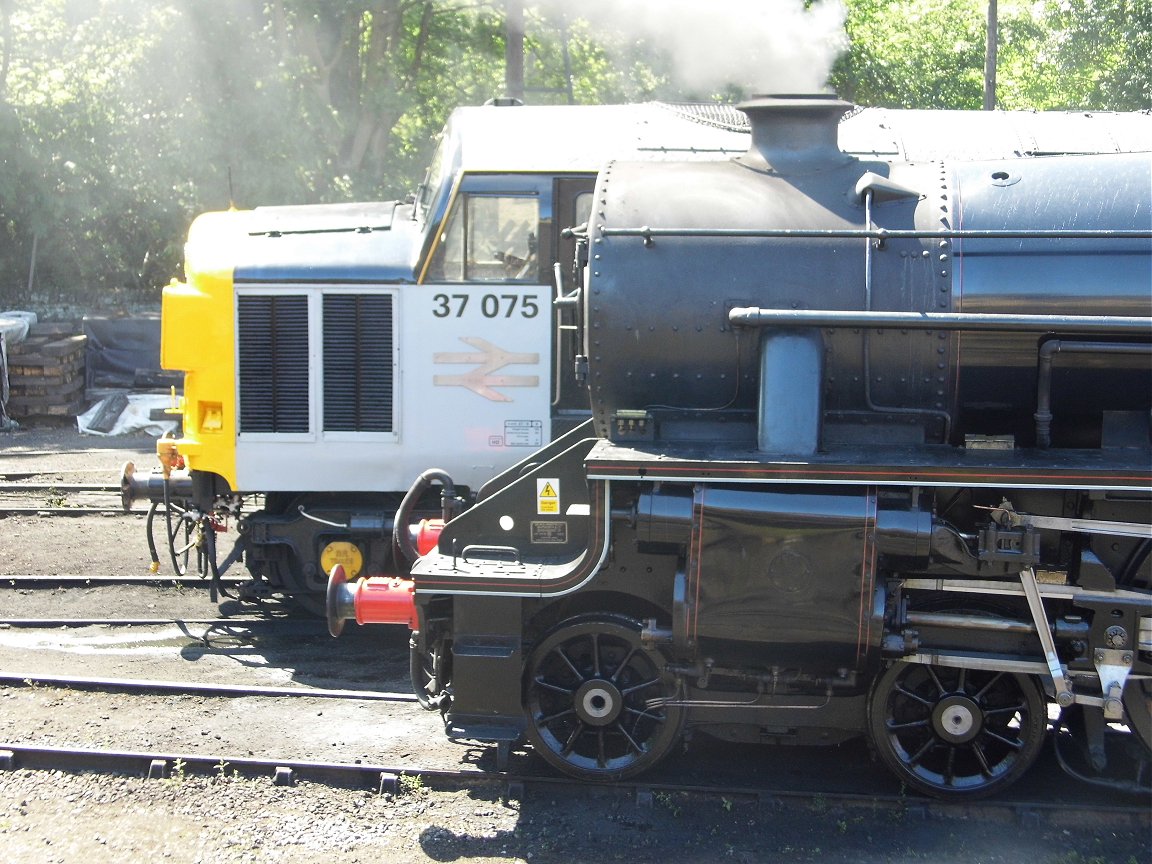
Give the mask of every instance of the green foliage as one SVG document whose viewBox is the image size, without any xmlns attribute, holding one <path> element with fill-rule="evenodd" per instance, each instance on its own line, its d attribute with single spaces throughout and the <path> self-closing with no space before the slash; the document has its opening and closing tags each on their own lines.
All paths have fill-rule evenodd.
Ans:
<svg viewBox="0 0 1152 864">
<path fill-rule="evenodd" d="M 1152 0 L 1047 0 L 1027 7 L 1031 14 L 1027 16 L 1022 9 L 1002 24 L 1001 85 L 998 96 L 1003 107 L 1049 109 L 1140 110 L 1152 105 Z"/>
<path fill-rule="evenodd" d="M 414 187 L 447 113 L 459 105 L 480 103 L 504 91 L 504 0 L 76 0 L 0 0 L 0 307 L 70 303 L 87 309 L 157 301 L 160 286 L 178 274 L 182 242 L 192 217 L 213 208 L 397 197 Z M 1152 0 L 1000 0 L 999 104 L 1003 107 L 1133 109 L 1152 105 Z M 987 0 L 846 0 L 849 47 L 834 69 L 831 87 L 858 103 L 890 106 L 978 108 L 982 97 Z M 529 102 L 586 103 L 743 96 L 740 83 L 718 84 L 714 93 L 686 91 L 675 82 L 678 62 L 659 39 L 624 32 L 593 13 L 599 7 L 526 0 L 525 79 Z M 35 248 L 35 289 L 27 290 Z"/>
<path fill-rule="evenodd" d="M 843 97 L 867 106 L 980 109 L 982 101 L 986 3 L 980 0 L 858 0 L 850 4 L 845 26 L 852 46 L 833 68 L 832 86 Z"/>
<path fill-rule="evenodd" d="M 998 11 L 997 107 L 1015 109 L 1082 109 L 1139 110 L 1152 106 L 1152 0 L 999 0 Z M 982 107 L 988 0 L 849 0 L 846 26 L 851 46 L 834 68 L 831 85 L 843 96 L 863 104 L 894 107 L 976 109 Z"/>
</svg>

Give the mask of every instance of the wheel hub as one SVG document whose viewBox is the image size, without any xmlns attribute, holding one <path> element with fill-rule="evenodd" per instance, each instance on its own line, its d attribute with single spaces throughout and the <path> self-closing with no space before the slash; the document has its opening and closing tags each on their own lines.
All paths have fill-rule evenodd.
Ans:
<svg viewBox="0 0 1152 864">
<path fill-rule="evenodd" d="M 606 726 L 614 722 L 621 712 L 623 705 L 622 695 L 617 687 L 609 681 L 597 678 L 586 681 L 576 692 L 574 706 L 577 714 L 583 722 L 593 726 Z"/>
<path fill-rule="evenodd" d="M 937 735 L 944 740 L 954 744 L 965 743 L 974 739 L 981 731 L 983 724 L 983 715 L 978 705 L 970 697 L 959 695 L 950 695 L 940 700 L 932 711 L 932 722 Z"/>
</svg>

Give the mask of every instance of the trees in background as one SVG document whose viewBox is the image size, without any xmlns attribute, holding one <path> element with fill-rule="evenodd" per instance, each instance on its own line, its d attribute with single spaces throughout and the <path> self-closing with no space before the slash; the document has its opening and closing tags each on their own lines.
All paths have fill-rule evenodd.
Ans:
<svg viewBox="0 0 1152 864">
<path fill-rule="evenodd" d="M 1152 106 L 1152 0 L 1000 0 L 997 107 L 1007 109 L 1058 109 L 1139 110 Z M 851 46 L 835 67 L 831 81 L 840 95 L 863 104 L 893 107 L 981 109 L 982 105 L 987 0 L 848 0 L 845 26 Z"/>
<path fill-rule="evenodd" d="M 224 207 L 395 197 L 417 182 L 433 138 L 451 109 L 500 95 L 504 87 L 504 0 L 0 0 L 0 307 L 64 301 L 92 307 L 97 299 L 155 301 L 160 286 L 178 273 L 183 238 L 195 213 Z M 1152 105 L 1152 0 L 1000 0 L 1000 107 L 1135 109 Z M 830 84 L 843 96 L 865 104 L 917 107 L 980 107 L 986 0 L 847 0 L 845 25 L 849 46 L 834 68 Z M 663 52 L 659 39 L 634 35 L 582 11 L 597 7 L 525 0 L 525 82 L 528 101 L 585 103 L 740 96 L 749 82 L 731 81 L 705 93 L 676 82 L 677 60 Z"/>
</svg>

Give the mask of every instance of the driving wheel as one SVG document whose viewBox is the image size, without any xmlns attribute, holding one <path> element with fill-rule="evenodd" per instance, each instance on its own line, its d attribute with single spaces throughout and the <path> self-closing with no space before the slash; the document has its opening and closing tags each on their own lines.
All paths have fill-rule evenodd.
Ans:
<svg viewBox="0 0 1152 864">
<path fill-rule="evenodd" d="M 1038 757 L 1048 724 L 1044 696 L 1034 677 L 1013 673 L 954 668 L 902 662 L 893 664 L 875 683 L 869 702 L 869 725 L 872 741 L 883 761 L 905 784 L 922 792 L 940 798 L 971 799 L 993 794 L 1017 780 Z"/>
<path fill-rule="evenodd" d="M 532 650 L 526 666 L 525 705 L 528 721 L 527 735 L 537 753 L 561 772 L 581 779 L 608 781 L 633 776 L 656 765 L 680 739 L 684 710 L 673 702 L 676 684 L 664 670 L 663 659 L 640 644 L 640 623 L 624 616 L 599 615 L 574 617 L 553 630 Z"/>
</svg>

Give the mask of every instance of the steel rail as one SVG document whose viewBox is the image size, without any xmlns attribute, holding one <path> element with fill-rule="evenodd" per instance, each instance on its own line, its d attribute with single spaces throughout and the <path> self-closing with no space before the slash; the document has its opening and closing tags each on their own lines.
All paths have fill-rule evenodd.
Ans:
<svg viewBox="0 0 1152 864">
<path fill-rule="evenodd" d="M 23 492 L 44 492 L 48 491 L 69 492 L 86 492 L 113 493 L 119 496 L 121 489 L 119 485 L 98 484 L 39 482 L 35 483 L 7 482 L 0 480 L 0 493 Z"/>
<path fill-rule="evenodd" d="M 46 468 L 37 470 L 33 469 L 18 471 L 8 471 L 0 472 L 0 482 L 12 482 L 26 479 L 69 474 L 73 475 L 84 474 L 105 474 L 105 470 L 90 468 Z M 45 452 L 34 453 L 22 453 L 18 456 L 59 456 L 62 451 Z"/>
<path fill-rule="evenodd" d="M 170 681 L 146 679 L 125 679 L 82 676 L 67 676 L 29 672 L 0 672 L 0 683 L 15 686 L 43 685 L 72 688 L 102 690 L 112 692 L 155 692 L 209 695 L 227 697 L 259 696 L 264 697 L 303 697 L 360 701 L 417 702 L 415 694 L 372 691 L 295 687 L 286 687 Z"/>
<path fill-rule="evenodd" d="M 13 587 L 26 586 L 34 586 L 39 584 L 76 585 L 81 587 L 131 585 L 144 585 L 167 584 L 186 586 L 200 586 L 209 584 L 209 577 L 150 574 L 145 575 L 131 574 L 112 576 L 95 576 L 79 574 L 14 574 L 0 576 L 0 584 L 6 583 Z M 239 584 L 250 581 L 250 577 L 232 576 L 223 576 L 221 581 L 228 584 Z"/>
<path fill-rule="evenodd" d="M 655 795 L 675 794 L 748 801 L 771 805 L 811 806 L 817 800 L 822 806 L 932 818 L 956 818 L 985 821 L 1011 811 L 1022 824 L 1034 825 L 1037 821 L 1059 827 L 1069 815 L 1081 820 L 1085 812 L 1083 802 L 1003 801 L 952 802 L 908 797 L 902 794 L 872 794 L 816 790 L 812 791 L 667 782 L 649 783 L 631 781 L 590 784 L 561 777 L 505 772 L 493 772 L 475 768 L 438 769 L 406 764 L 390 765 L 214 755 L 116 750 L 0 742 L 0 770 L 52 770 L 128 774 L 156 780 L 193 774 L 210 777 L 235 773 L 248 778 L 268 777 L 275 785 L 290 786 L 301 780 L 337 787 L 371 789 L 380 793 L 403 793 L 402 776 L 416 778 L 425 783 L 504 784 L 507 798 L 523 799 L 529 785 L 553 790 L 568 789 L 578 793 L 593 788 L 631 794 L 639 806 L 651 806 Z M 1093 803 L 1092 817 L 1111 827 L 1147 828 L 1152 822 L 1152 814 L 1143 801 L 1131 806 Z"/>
<path fill-rule="evenodd" d="M 162 779 L 185 773 L 216 775 L 233 771 L 247 777 L 270 776 L 277 785 L 292 785 L 299 779 L 335 786 L 376 788 L 379 792 L 398 791 L 401 774 L 428 780 L 500 780 L 505 779 L 476 769 L 434 769 L 417 766 L 393 766 L 292 759 L 264 759 L 248 757 L 117 750 L 0 742 L 0 769 L 59 770 L 75 772 L 126 773 L 153 779 Z"/>
<path fill-rule="evenodd" d="M 213 629 L 231 627 L 249 628 L 272 624 L 278 628 L 297 630 L 315 630 L 321 633 L 327 633 L 325 621 L 319 618 L 297 617 L 283 615 L 276 617 L 252 618 L 50 618 L 0 618 L 0 628 L 29 629 L 48 629 L 99 626 L 122 627 L 136 627 L 184 625 L 204 626 Z"/>
<path fill-rule="evenodd" d="M 68 516 L 105 515 L 127 515 L 141 517 L 145 515 L 142 511 L 137 513 L 125 512 L 121 506 L 96 507 L 80 506 L 73 507 L 59 506 L 31 506 L 25 507 L 0 505 L 0 517 L 11 515 L 43 515 L 54 516 L 59 515 Z"/>
</svg>

